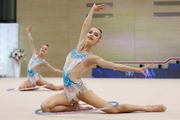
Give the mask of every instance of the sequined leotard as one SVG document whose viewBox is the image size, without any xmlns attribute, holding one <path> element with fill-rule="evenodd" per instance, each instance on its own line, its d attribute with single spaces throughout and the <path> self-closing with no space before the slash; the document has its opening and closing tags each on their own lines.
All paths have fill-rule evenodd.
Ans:
<svg viewBox="0 0 180 120">
<path fill-rule="evenodd" d="M 27 71 L 27 75 L 30 81 L 33 85 L 36 85 L 36 83 L 38 80 L 42 80 L 42 76 L 37 73 L 34 72 L 34 69 L 35 67 L 45 61 L 43 60 L 45 59 L 36 59 L 37 55 L 35 53 L 31 58 L 29 62 Z"/>
<path fill-rule="evenodd" d="M 78 82 L 75 82 L 70 78 L 71 72 L 72 69 L 81 64 L 85 61 L 87 57 L 91 55 L 92 54 L 83 53 L 79 54 L 77 53 L 78 49 L 79 48 L 75 48 L 72 52 L 70 52 L 66 59 L 66 60 L 63 70 L 63 76 L 64 88 L 64 92 L 67 96 L 69 101 L 73 100 L 78 101 L 79 101 L 77 97 L 78 94 L 80 93 L 84 93 L 90 91 L 90 90 L 82 80 L 80 78 Z M 81 70 L 77 70 L 80 71 L 84 69 L 84 68 L 79 69 Z"/>
</svg>

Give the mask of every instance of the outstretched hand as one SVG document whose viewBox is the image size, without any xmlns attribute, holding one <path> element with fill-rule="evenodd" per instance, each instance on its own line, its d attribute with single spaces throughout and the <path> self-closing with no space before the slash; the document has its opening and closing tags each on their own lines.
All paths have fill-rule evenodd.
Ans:
<svg viewBox="0 0 180 120">
<path fill-rule="evenodd" d="M 98 5 L 94 4 L 93 7 L 94 11 L 100 11 L 105 9 L 107 7 L 105 6 L 107 5 L 103 4 Z"/>
<path fill-rule="evenodd" d="M 33 25 L 31 23 L 26 29 L 27 32 L 31 32 L 31 31 L 33 27 Z"/>
<path fill-rule="evenodd" d="M 154 64 L 151 64 L 146 66 L 139 68 L 138 67 L 136 72 L 140 73 L 146 76 L 147 76 L 144 71 L 145 70 L 152 66 Z"/>
</svg>

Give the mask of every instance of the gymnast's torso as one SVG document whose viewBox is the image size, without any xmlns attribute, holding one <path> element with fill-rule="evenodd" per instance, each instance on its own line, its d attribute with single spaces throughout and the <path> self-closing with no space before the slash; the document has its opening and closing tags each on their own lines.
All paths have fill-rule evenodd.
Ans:
<svg viewBox="0 0 180 120">
<path fill-rule="evenodd" d="M 67 96 L 69 101 L 73 100 L 78 101 L 77 95 L 80 93 L 84 93 L 90 91 L 90 90 L 86 85 L 81 79 L 81 75 L 90 67 L 89 60 L 91 59 L 89 59 L 92 54 L 87 53 L 79 50 L 80 48 L 76 47 L 73 51 L 69 53 L 66 59 L 66 61 L 63 70 L 63 75 L 64 91 Z"/>
<path fill-rule="evenodd" d="M 28 64 L 27 74 L 29 79 L 31 83 L 35 85 L 37 80 L 39 80 L 42 76 L 39 75 L 37 71 L 42 67 L 42 63 L 46 60 L 42 59 L 37 59 L 37 55 L 35 53 L 31 58 Z"/>
</svg>

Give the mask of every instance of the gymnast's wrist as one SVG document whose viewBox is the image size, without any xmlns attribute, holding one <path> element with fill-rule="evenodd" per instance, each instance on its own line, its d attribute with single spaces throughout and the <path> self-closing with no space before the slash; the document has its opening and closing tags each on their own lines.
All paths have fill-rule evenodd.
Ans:
<svg viewBox="0 0 180 120">
<path fill-rule="evenodd" d="M 30 32 L 26 33 L 29 35 L 27 36 L 31 36 L 31 33 Z"/>
</svg>

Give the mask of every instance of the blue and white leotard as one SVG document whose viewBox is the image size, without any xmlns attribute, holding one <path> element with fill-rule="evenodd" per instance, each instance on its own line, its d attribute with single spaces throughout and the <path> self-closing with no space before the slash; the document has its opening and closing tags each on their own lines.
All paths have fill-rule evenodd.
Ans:
<svg viewBox="0 0 180 120">
<path fill-rule="evenodd" d="M 84 61 L 85 61 L 86 58 L 92 54 L 84 53 L 77 54 L 79 53 L 77 53 L 78 49 L 79 48 L 75 48 L 72 52 L 70 52 L 66 59 L 66 60 L 63 70 L 63 78 L 64 88 L 64 92 L 67 96 L 69 101 L 73 100 L 78 101 L 80 100 L 77 97 L 78 94 L 81 93 L 85 93 L 89 91 L 91 90 L 86 86 L 86 85 L 81 79 L 77 82 L 74 82 L 74 81 L 70 79 L 70 73 L 72 69 L 79 65 Z M 82 70 L 84 69 L 82 68 L 81 68 Z"/>
<path fill-rule="evenodd" d="M 29 62 L 27 71 L 27 75 L 30 81 L 33 85 L 36 85 L 36 83 L 38 80 L 42 80 L 42 76 L 40 74 L 36 73 L 35 74 L 34 68 L 43 62 L 44 62 L 44 59 L 36 59 L 37 55 L 35 53 L 31 58 Z"/>
</svg>

